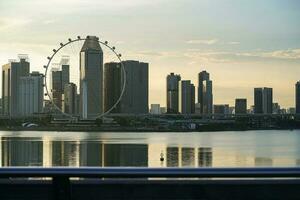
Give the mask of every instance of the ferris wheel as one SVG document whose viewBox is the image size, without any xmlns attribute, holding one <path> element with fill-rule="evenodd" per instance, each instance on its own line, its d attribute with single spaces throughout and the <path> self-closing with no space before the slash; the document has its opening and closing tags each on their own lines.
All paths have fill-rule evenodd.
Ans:
<svg viewBox="0 0 300 200">
<path fill-rule="evenodd" d="M 124 65 L 121 58 L 121 54 L 117 52 L 115 46 L 110 46 L 108 42 L 99 40 L 99 38 L 95 36 L 88 36 L 84 38 L 77 36 L 76 40 L 70 38 L 64 43 L 62 42 L 57 49 L 53 49 L 52 55 L 47 57 L 48 60 L 47 65 L 44 65 L 45 70 L 44 75 L 44 82 L 45 94 L 49 99 L 49 101 L 56 112 L 66 117 L 75 118 L 79 117 L 83 119 L 94 118 L 102 118 L 114 110 L 120 102 L 124 94 L 126 85 L 126 74 Z M 103 63 L 117 63 L 120 71 L 121 77 L 115 77 L 122 79 L 122 84 L 120 84 L 120 91 L 119 95 L 109 108 L 103 109 Z M 75 85 L 75 92 L 81 100 L 76 100 L 79 104 L 77 112 L 67 112 L 64 106 L 64 101 L 67 101 L 64 89 L 67 86 L 63 84 L 71 84 Z M 66 72 L 63 72 L 65 66 L 68 66 Z M 89 117 L 89 112 L 93 112 L 92 117 Z"/>
</svg>

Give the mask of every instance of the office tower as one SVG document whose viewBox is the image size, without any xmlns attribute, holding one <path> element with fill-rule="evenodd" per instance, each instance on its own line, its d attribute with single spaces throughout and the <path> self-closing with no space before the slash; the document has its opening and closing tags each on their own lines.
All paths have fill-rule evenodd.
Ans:
<svg viewBox="0 0 300 200">
<path fill-rule="evenodd" d="M 122 61 L 126 72 L 126 86 L 125 91 L 122 98 L 120 102 L 116 108 L 113 112 L 117 113 L 138 114 L 145 114 L 149 112 L 148 107 L 148 63 L 144 63 L 137 61 Z M 105 72 L 105 81 L 104 85 L 105 96 L 104 98 L 105 110 L 108 110 L 116 102 L 120 95 L 122 90 L 123 84 L 123 78 L 122 69 L 120 64 L 111 63 L 107 63 L 104 68 Z"/>
<path fill-rule="evenodd" d="M 241 99 L 235 99 L 235 114 L 246 114 L 247 112 L 247 99 L 239 98 Z"/>
<path fill-rule="evenodd" d="M 2 66 L 2 106 L 3 114 L 8 116 L 15 117 L 19 115 L 19 98 L 20 100 L 19 94 L 20 78 L 24 76 L 29 76 L 30 67 L 30 63 L 27 61 L 27 57 L 25 56 L 19 56 L 19 62 L 15 61 L 13 61 L 9 63 Z"/>
<path fill-rule="evenodd" d="M 268 88 L 264 87 L 265 88 L 254 88 L 254 113 L 257 114 L 272 114 L 273 104 L 273 99 L 272 88 Z"/>
<path fill-rule="evenodd" d="M 263 112 L 263 88 L 254 88 L 254 114 L 262 114 Z"/>
<path fill-rule="evenodd" d="M 151 104 L 150 113 L 151 114 L 157 115 L 161 114 L 160 104 Z"/>
<path fill-rule="evenodd" d="M 62 86 L 62 71 L 61 71 L 57 69 L 52 68 L 51 71 L 51 94 L 53 103 L 59 108 L 57 109 L 62 109 L 62 97 L 63 93 Z"/>
<path fill-rule="evenodd" d="M 123 63 L 125 67 L 126 75 L 126 87 L 125 92 L 122 99 L 120 103 L 121 111 L 123 113 L 127 113 L 144 114 L 148 113 L 149 109 L 148 107 L 149 83 L 148 79 L 149 75 L 149 65 L 150 64 L 137 61 L 132 61 L 128 60 L 130 61 L 124 61 Z"/>
<path fill-rule="evenodd" d="M 195 113 L 195 88 L 193 84 L 192 85 L 190 80 L 182 80 L 180 83 L 179 98 L 180 96 L 179 107 L 179 111 L 183 114 L 190 114 Z"/>
<path fill-rule="evenodd" d="M 38 72 L 32 72 L 29 76 L 20 78 L 19 97 L 19 106 L 20 115 L 23 116 L 30 116 L 34 114 L 38 114 L 43 112 L 44 88 L 43 90 L 43 75 Z"/>
<path fill-rule="evenodd" d="M 72 83 L 67 83 L 69 84 L 65 84 L 64 89 L 64 107 L 63 112 L 64 112 L 68 114 L 73 115 L 77 114 L 78 110 L 77 109 L 77 88 L 76 84 Z"/>
<path fill-rule="evenodd" d="M 300 114 L 300 81 L 298 81 L 295 85 L 295 102 L 296 114 Z"/>
<path fill-rule="evenodd" d="M 120 96 L 122 88 L 122 81 L 121 83 L 122 75 L 122 71 L 120 63 L 112 62 L 110 63 L 105 63 L 104 66 L 104 111 L 106 112 L 114 106 L 118 100 Z M 111 112 L 113 113 L 120 112 L 120 104 L 118 104 Z"/>
<path fill-rule="evenodd" d="M 60 63 L 62 73 L 61 71 L 62 90 L 64 91 L 65 84 L 71 83 L 70 82 L 70 66 L 69 64 L 70 60 L 69 56 L 62 56 Z"/>
<path fill-rule="evenodd" d="M 214 105 L 213 108 L 214 114 L 218 114 L 225 115 L 229 114 L 229 105 L 227 104 L 221 104 L 219 105 Z"/>
<path fill-rule="evenodd" d="M 62 66 L 61 75 L 61 80 L 62 84 L 61 82 L 62 88 L 63 93 L 64 91 L 65 85 L 69 83 L 70 81 L 69 65 L 62 65 L 61 68 Z"/>
<path fill-rule="evenodd" d="M 81 49 L 80 54 L 80 109 L 81 117 L 85 119 L 90 118 L 94 118 L 103 112 L 103 52 L 101 47 L 99 43 L 99 38 L 95 36 L 88 36 L 84 43 Z"/>
<path fill-rule="evenodd" d="M 212 113 L 213 105 L 212 83 L 212 81 L 210 80 L 210 76 L 208 72 L 204 71 L 203 71 L 198 74 L 198 103 L 200 103 L 200 110 L 201 114 L 210 114 Z"/>
<path fill-rule="evenodd" d="M 173 73 L 171 73 L 171 74 L 167 76 L 167 113 L 175 113 L 175 114 L 179 112 L 179 95 L 178 97 L 179 89 L 179 82 L 181 79 L 180 75 L 176 75 Z"/>
<path fill-rule="evenodd" d="M 273 106 L 273 92 L 272 88 L 264 88 L 263 93 L 263 113 L 268 114 L 272 114 Z"/>
</svg>

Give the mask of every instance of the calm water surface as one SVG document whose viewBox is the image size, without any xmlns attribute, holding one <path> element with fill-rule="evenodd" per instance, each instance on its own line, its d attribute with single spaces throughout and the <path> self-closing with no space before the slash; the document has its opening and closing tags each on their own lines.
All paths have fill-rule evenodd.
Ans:
<svg viewBox="0 0 300 200">
<path fill-rule="evenodd" d="M 185 133 L 174 133 L 170 132 L 164 133 L 129 133 L 103 132 L 101 133 L 91 132 L 24 132 L 0 131 L 0 165 L 4 167 L 11 166 L 42 166 L 46 167 L 55 166 L 71 166 L 75 167 L 86 166 L 129 166 L 152 167 L 229 167 L 296 166 L 300 166 L 300 131 L 296 130 L 292 131 L 249 131 L 219 132 Z"/>
</svg>

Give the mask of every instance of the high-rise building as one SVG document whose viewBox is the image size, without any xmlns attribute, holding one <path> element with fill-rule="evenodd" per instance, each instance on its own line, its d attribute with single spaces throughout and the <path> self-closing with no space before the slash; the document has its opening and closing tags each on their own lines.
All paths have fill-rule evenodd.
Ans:
<svg viewBox="0 0 300 200">
<path fill-rule="evenodd" d="M 180 80 L 179 93 L 179 111 L 183 114 L 191 114 L 195 113 L 195 88 L 193 84 L 192 84 L 190 80 L 182 80 L 181 82 Z"/>
<path fill-rule="evenodd" d="M 214 114 L 220 114 L 224 115 L 227 114 L 225 115 L 229 114 L 229 105 L 227 104 L 222 104 L 218 105 L 214 105 L 213 108 L 214 106 L 213 112 L 214 110 Z"/>
<path fill-rule="evenodd" d="M 122 80 L 121 82 L 122 76 L 122 71 L 120 63 L 112 62 L 108 63 L 105 63 L 104 66 L 104 111 L 106 112 L 114 106 L 118 100 L 120 96 L 122 89 Z M 120 104 L 118 104 L 111 112 L 113 113 L 120 112 Z"/>
<path fill-rule="evenodd" d="M 254 113 L 257 114 L 272 114 L 273 106 L 273 95 L 272 88 L 268 88 L 264 87 L 265 88 L 254 88 Z"/>
<path fill-rule="evenodd" d="M 95 36 L 87 36 L 87 37 L 81 49 L 80 54 L 80 109 L 81 117 L 85 119 L 88 118 L 94 118 L 103 112 L 103 52 L 101 47 L 99 43 L 99 38 Z"/>
<path fill-rule="evenodd" d="M 246 114 L 247 112 L 247 99 L 239 98 L 240 99 L 235 99 L 235 114 Z"/>
<path fill-rule="evenodd" d="M 126 84 L 125 91 L 119 104 L 118 104 L 113 112 L 117 113 L 138 114 L 145 114 L 149 112 L 148 105 L 148 63 L 145 63 L 137 61 L 128 61 L 122 61 L 126 72 Z M 115 104 L 121 93 L 123 85 L 123 80 L 122 69 L 120 64 L 112 63 L 107 63 L 104 68 L 105 72 L 105 80 L 104 87 L 105 95 L 104 99 L 105 110 L 109 109 Z"/>
<path fill-rule="evenodd" d="M 62 109 L 62 97 L 63 93 L 62 86 L 62 71 L 61 71 L 58 69 L 52 68 L 51 73 L 51 94 L 53 103 L 59 108 L 57 109 Z"/>
<path fill-rule="evenodd" d="M 254 88 L 254 113 L 257 114 L 262 114 L 263 112 L 263 88 Z"/>
<path fill-rule="evenodd" d="M 263 91 L 263 113 L 266 114 L 272 114 L 273 112 L 273 89 L 271 88 L 264 88 Z"/>
<path fill-rule="evenodd" d="M 210 114 L 212 113 L 213 105 L 212 83 L 212 81 L 210 80 L 210 76 L 208 72 L 204 71 L 203 71 L 198 74 L 198 103 L 200 103 L 200 110 L 201 114 Z"/>
<path fill-rule="evenodd" d="M 298 81 L 295 85 L 295 102 L 296 114 L 300 114 L 300 81 Z"/>
<path fill-rule="evenodd" d="M 19 93 L 20 81 L 21 77 L 25 76 L 29 76 L 30 67 L 30 63 L 27 61 L 26 57 L 20 57 L 20 61 L 19 62 L 15 61 L 13 61 L 9 63 L 2 66 L 2 106 L 3 114 L 6 115 L 14 117 L 19 115 L 19 99 L 20 101 Z"/>
<path fill-rule="evenodd" d="M 61 68 L 62 66 L 61 75 L 61 83 L 62 91 L 64 92 L 65 85 L 69 83 L 70 81 L 69 65 L 62 65 Z"/>
<path fill-rule="evenodd" d="M 78 110 L 77 109 L 77 88 L 76 84 L 72 83 L 67 83 L 69 84 L 65 84 L 64 89 L 64 107 L 63 112 L 64 112 L 68 114 L 73 115 L 77 114 Z"/>
<path fill-rule="evenodd" d="M 167 113 L 175 113 L 175 114 L 179 112 L 179 95 L 178 97 L 179 89 L 179 82 L 181 79 L 180 75 L 176 75 L 173 73 L 171 73 L 171 74 L 167 76 Z"/>
<path fill-rule="evenodd" d="M 43 111 L 44 90 L 43 87 L 43 75 L 38 72 L 33 72 L 28 76 L 24 76 L 20 78 L 19 95 L 19 111 L 21 116 L 30 116 L 34 114 L 42 113 Z"/>
</svg>

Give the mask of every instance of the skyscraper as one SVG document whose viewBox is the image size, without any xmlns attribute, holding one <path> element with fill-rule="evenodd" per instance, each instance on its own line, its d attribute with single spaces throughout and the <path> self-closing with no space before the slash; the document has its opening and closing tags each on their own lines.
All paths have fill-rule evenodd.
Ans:
<svg viewBox="0 0 300 200">
<path fill-rule="evenodd" d="M 180 96 L 179 103 L 179 111 L 183 114 L 191 114 L 195 113 L 195 88 L 193 84 L 192 84 L 190 80 L 183 80 L 180 82 L 180 86 L 179 95 Z"/>
<path fill-rule="evenodd" d="M 254 88 L 254 114 L 262 114 L 263 112 L 263 88 Z"/>
<path fill-rule="evenodd" d="M 57 70 L 59 69 L 52 68 L 51 71 L 51 90 L 52 100 L 55 105 L 56 106 L 60 109 L 62 109 L 62 97 L 63 93 L 62 86 L 62 71 Z"/>
<path fill-rule="evenodd" d="M 21 116 L 29 116 L 35 114 L 41 113 L 43 110 L 44 91 L 43 86 L 43 75 L 38 72 L 32 72 L 29 76 L 25 76 L 20 78 L 19 97 L 19 111 Z"/>
<path fill-rule="evenodd" d="M 4 115 L 8 115 L 13 117 L 18 116 L 19 112 L 19 101 L 20 97 L 19 96 L 20 78 L 24 76 L 29 76 L 30 66 L 30 64 L 25 56 L 19 57 L 20 58 L 20 62 L 14 61 L 2 66 L 2 107 L 3 113 Z"/>
<path fill-rule="evenodd" d="M 178 97 L 179 89 L 179 82 L 181 79 L 180 75 L 176 75 L 173 73 L 171 73 L 171 74 L 167 76 L 167 113 L 179 113 L 179 95 Z"/>
<path fill-rule="evenodd" d="M 298 81 L 295 85 L 295 100 L 296 114 L 300 114 L 300 81 Z"/>
<path fill-rule="evenodd" d="M 80 56 L 80 109 L 81 117 L 85 119 L 88 118 L 92 118 L 96 117 L 103 112 L 103 52 L 101 47 L 99 43 L 99 38 L 95 36 L 88 36 L 84 43 L 81 49 Z"/>
<path fill-rule="evenodd" d="M 247 112 L 247 99 L 238 98 L 240 99 L 235 99 L 235 114 L 246 114 Z"/>
<path fill-rule="evenodd" d="M 65 85 L 69 83 L 70 81 L 69 65 L 61 65 L 62 68 L 61 73 L 61 83 L 62 91 L 64 92 Z"/>
<path fill-rule="evenodd" d="M 65 84 L 64 89 L 64 107 L 63 112 L 67 113 L 68 114 L 73 115 L 77 114 L 77 88 L 76 84 L 72 83 L 67 83 L 69 84 Z"/>
<path fill-rule="evenodd" d="M 123 61 L 124 66 L 126 73 L 126 84 L 125 91 L 122 98 L 120 102 L 116 108 L 113 112 L 119 113 L 136 114 L 145 114 L 149 112 L 148 105 L 148 89 L 149 85 L 148 80 L 148 63 L 143 63 L 143 62 L 128 60 L 130 61 Z M 105 82 L 104 86 L 105 96 L 105 110 L 108 110 L 111 106 L 115 104 L 121 93 L 123 85 L 123 80 L 122 69 L 120 64 L 112 63 L 107 63 L 105 66 Z"/>
<path fill-rule="evenodd" d="M 120 63 L 115 62 L 111 62 L 109 63 L 105 63 L 104 66 L 104 110 L 105 112 L 112 108 L 112 106 L 116 103 L 120 96 L 122 88 L 122 71 Z M 120 104 L 118 104 L 111 112 L 113 113 L 120 112 Z"/>
<path fill-rule="evenodd" d="M 200 103 L 200 110 L 201 114 L 212 114 L 213 104 L 212 84 L 212 82 L 210 79 L 210 76 L 208 72 L 204 71 L 203 71 L 198 74 L 198 103 Z"/>
<path fill-rule="evenodd" d="M 265 88 L 254 88 L 254 113 L 257 114 L 272 114 L 273 106 L 273 95 L 272 88 L 268 88 L 264 87 Z"/>
</svg>

